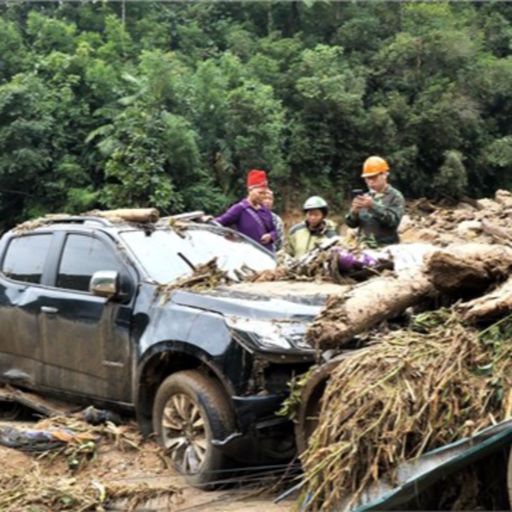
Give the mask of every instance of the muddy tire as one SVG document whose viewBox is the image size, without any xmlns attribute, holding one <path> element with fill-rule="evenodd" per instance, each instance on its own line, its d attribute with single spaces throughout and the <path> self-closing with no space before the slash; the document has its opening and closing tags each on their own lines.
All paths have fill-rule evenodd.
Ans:
<svg viewBox="0 0 512 512">
<path fill-rule="evenodd" d="M 153 407 L 153 428 L 158 442 L 165 449 L 174 467 L 187 481 L 190 485 L 206 488 L 213 488 L 217 482 L 226 477 L 229 461 L 212 443 L 213 439 L 222 440 L 234 431 L 235 424 L 233 414 L 227 399 L 220 386 L 216 381 L 195 370 L 188 370 L 172 374 L 163 381 L 157 392 Z"/>
<path fill-rule="evenodd" d="M 10 401 L 0 401 L 0 420 L 5 421 L 14 421 L 18 419 L 22 416 L 23 411 L 23 407 L 18 402 Z"/>
<path fill-rule="evenodd" d="M 308 388 L 307 392 L 303 394 L 303 399 L 300 404 L 294 429 L 295 433 L 295 439 L 299 456 L 306 451 L 311 437 L 318 424 L 321 407 L 321 399 L 327 384 L 328 377 L 325 377 Z"/>
<path fill-rule="evenodd" d="M 295 438 L 298 454 L 300 455 L 306 451 L 310 439 L 318 424 L 318 420 L 321 408 L 321 400 L 331 374 L 341 360 L 348 356 L 343 354 L 320 366 L 313 371 L 309 377 L 307 382 L 301 392 L 300 403 L 294 428 L 295 434 Z"/>
</svg>

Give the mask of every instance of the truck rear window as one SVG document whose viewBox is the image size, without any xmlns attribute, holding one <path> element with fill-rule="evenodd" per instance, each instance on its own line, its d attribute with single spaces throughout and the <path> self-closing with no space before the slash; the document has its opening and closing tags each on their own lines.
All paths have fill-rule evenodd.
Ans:
<svg viewBox="0 0 512 512">
<path fill-rule="evenodd" d="M 29 235 L 11 239 L 9 243 L 2 267 L 2 272 L 8 277 L 15 280 L 32 283 L 41 283 L 43 268 L 51 241 L 52 234 L 39 234 L 37 235 Z"/>
</svg>

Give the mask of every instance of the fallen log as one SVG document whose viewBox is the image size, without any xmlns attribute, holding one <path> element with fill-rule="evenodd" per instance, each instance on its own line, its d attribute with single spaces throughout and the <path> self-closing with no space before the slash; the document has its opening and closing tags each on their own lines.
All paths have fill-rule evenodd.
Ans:
<svg viewBox="0 0 512 512">
<path fill-rule="evenodd" d="M 354 287 L 346 294 L 342 296 L 334 296 L 329 298 L 324 309 L 316 318 L 309 328 L 306 335 L 308 341 L 321 350 L 343 347 L 356 335 L 371 328 L 386 319 L 395 317 L 409 307 L 419 303 L 429 296 L 435 294 L 434 287 L 427 277 L 421 270 L 397 277 L 391 276 L 377 277 Z"/>
<path fill-rule="evenodd" d="M 122 221 L 139 223 L 156 222 L 159 218 L 159 211 L 155 208 L 122 208 L 124 209 L 104 210 L 94 210 L 88 214 L 108 219 L 115 222 L 120 220 Z"/>
<path fill-rule="evenodd" d="M 462 313 L 462 318 L 466 321 L 472 322 L 492 320 L 512 312 L 512 276 L 500 286 L 491 292 L 483 296 L 468 302 L 463 303 L 458 306 L 458 310 Z"/>
<path fill-rule="evenodd" d="M 496 245 L 471 243 L 450 246 L 445 249 L 434 252 L 426 258 L 424 271 L 429 277 L 435 288 L 445 294 L 483 293 L 491 284 L 507 279 L 512 269 L 512 249 L 503 245 Z"/>
<path fill-rule="evenodd" d="M 413 306 L 438 293 L 463 296 L 480 294 L 486 291 L 491 285 L 507 279 L 512 269 L 512 249 L 501 245 L 471 243 L 451 246 L 434 252 L 425 258 L 425 264 L 422 269 L 399 275 L 377 277 L 351 288 L 345 295 L 329 297 L 325 307 L 310 326 L 306 335 L 309 342 L 321 350 L 343 347 L 357 335 L 372 328 L 384 320 L 398 316 L 407 308 Z"/>
</svg>

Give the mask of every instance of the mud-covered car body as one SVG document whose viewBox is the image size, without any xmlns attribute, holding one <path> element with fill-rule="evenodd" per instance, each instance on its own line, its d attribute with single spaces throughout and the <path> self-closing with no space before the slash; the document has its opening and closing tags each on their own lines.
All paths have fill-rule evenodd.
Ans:
<svg viewBox="0 0 512 512">
<path fill-rule="evenodd" d="M 303 340 L 306 325 L 318 312 L 325 297 L 301 297 L 292 291 L 286 296 L 258 291 L 257 285 L 246 284 L 244 289 L 227 286 L 196 292 L 162 285 L 191 273 L 194 266 L 216 256 L 234 277 L 241 262 L 258 270 L 274 267 L 275 263 L 272 255 L 243 236 L 217 226 L 192 224 L 182 232 L 168 227 L 141 227 L 125 224 L 115 224 L 100 218 L 70 217 L 29 230 L 15 230 L 5 234 L 0 244 L 0 378 L 5 382 L 73 400 L 134 410 L 144 435 L 153 432 L 152 416 L 154 398 L 162 381 L 175 372 L 194 369 L 201 372 L 218 385 L 233 418 L 230 430 L 212 441 L 219 450 L 238 460 L 251 461 L 268 452 L 286 452 L 281 442 L 285 419 L 275 414 L 287 392 L 287 384 L 292 376 L 303 372 L 313 362 L 314 352 Z M 278 440 L 277 444 L 264 444 L 269 440 Z M 250 253 L 246 262 L 243 251 Z M 231 264 L 232 256 L 240 259 Z"/>
</svg>

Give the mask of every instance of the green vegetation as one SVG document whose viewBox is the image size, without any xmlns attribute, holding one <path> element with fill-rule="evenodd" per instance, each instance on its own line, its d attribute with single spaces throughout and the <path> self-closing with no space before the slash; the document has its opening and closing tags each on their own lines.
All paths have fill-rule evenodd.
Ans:
<svg viewBox="0 0 512 512">
<path fill-rule="evenodd" d="M 240 196 L 248 167 L 267 168 L 281 208 L 287 208 L 313 193 L 323 194 L 338 207 L 345 201 L 348 189 L 358 184 L 361 163 L 370 154 L 382 154 L 392 163 L 392 182 L 408 196 L 438 197 L 482 196 L 512 184 L 512 136 L 510 132 L 512 109 L 512 5 L 500 2 L 466 3 L 331 2 L 309 0 L 302 2 L 196 3 L 118 2 L 4 3 L 0 9 L 0 209 L 3 229 L 26 217 L 64 210 L 78 212 L 95 207 L 156 206 L 166 213 L 198 208 L 215 214 Z"/>
</svg>

